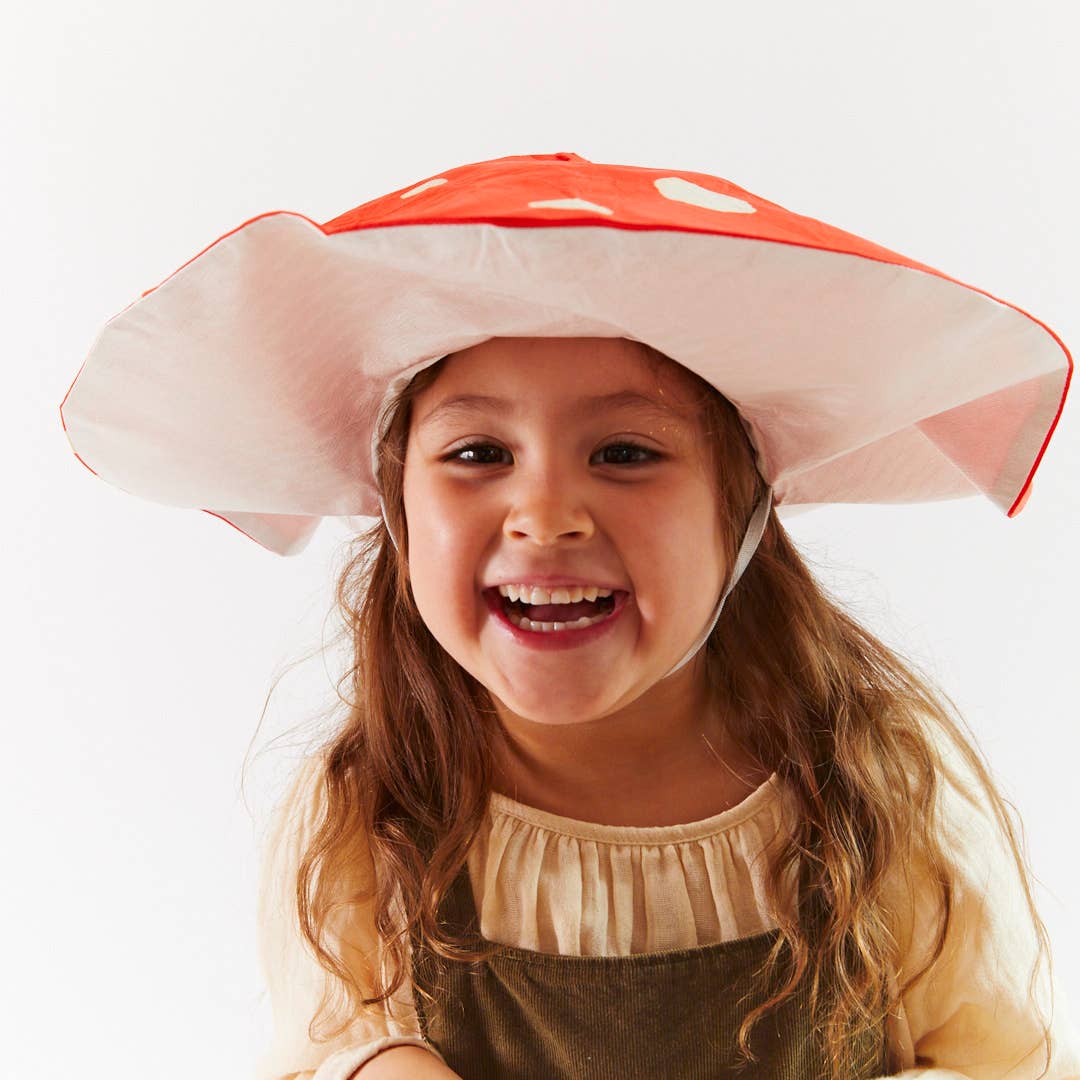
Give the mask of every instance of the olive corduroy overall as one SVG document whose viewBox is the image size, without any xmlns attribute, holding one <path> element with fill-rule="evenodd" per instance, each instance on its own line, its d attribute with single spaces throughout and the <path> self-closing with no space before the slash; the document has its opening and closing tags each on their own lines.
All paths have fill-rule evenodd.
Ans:
<svg viewBox="0 0 1080 1080">
<path fill-rule="evenodd" d="M 500 953 L 476 965 L 447 962 L 412 938 L 414 999 L 422 1034 L 464 1080 L 740 1080 L 823 1080 L 829 1073 L 810 1024 L 808 978 L 782 1006 L 766 1014 L 751 1031 L 749 1042 L 758 1062 L 743 1062 L 737 1046 L 737 1029 L 746 1012 L 766 999 L 765 986 L 755 978 L 779 932 L 775 930 L 696 948 L 620 956 L 552 955 L 501 944 Z M 439 921 L 467 930 L 482 943 L 467 865 L 460 870 L 439 906 Z M 885 1074 L 888 1067 L 884 1025 L 860 1040 L 857 1059 L 864 1063 L 849 1080 L 872 1080 Z M 423 986 L 439 1003 L 433 1010 L 414 987 Z"/>
</svg>

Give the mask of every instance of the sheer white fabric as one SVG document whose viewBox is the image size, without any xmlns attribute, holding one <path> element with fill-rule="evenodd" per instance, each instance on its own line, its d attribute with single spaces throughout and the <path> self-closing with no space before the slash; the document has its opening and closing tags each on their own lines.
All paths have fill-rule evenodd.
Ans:
<svg viewBox="0 0 1080 1080">
<path fill-rule="evenodd" d="M 624 955 L 700 946 L 761 933 L 777 925 L 765 911 L 763 848 L 780 832 L 782 791 L 776 773 L 735 807 L 698 822 L 662 827 L 626 827 L 580 822 L 530 807 L 494 792 L 488 826 L 470 852 L 469 868 L 482 934 L 490 940 L 540 952 L 568 955 Z"/>
</svg>

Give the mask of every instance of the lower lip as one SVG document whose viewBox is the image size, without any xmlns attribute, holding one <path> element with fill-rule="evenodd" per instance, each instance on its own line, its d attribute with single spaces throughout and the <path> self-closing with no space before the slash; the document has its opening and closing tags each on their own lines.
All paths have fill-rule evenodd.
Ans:
<svg viewBox="0 0 1080 1080">
<path fill-rule="evenodd" d="M 614 593 L 615 605 L 610 615 L 601 622 L 582 628 L 569 628 L 557 631 L 529 631 L 515 625 L 507 617 L 503 609 L 504 598 L 495 590 L 484 593 L 489 609 L 495 617 L 497 623 L 503 631 L 509 633 L 514 641 L 527 647 L 540 650 L 555 650 L 572 648 L 593 642 L 610 631 L 627 605 L 629 598 L 629 592 L 619 591 Z"/>
</svg>

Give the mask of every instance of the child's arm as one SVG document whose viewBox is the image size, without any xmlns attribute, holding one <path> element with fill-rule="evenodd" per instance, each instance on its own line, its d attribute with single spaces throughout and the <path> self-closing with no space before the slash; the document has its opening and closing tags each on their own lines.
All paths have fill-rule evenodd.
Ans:
<svg viewBox="0 0 1080 1080">
<path fill-rule="evenodd" d="M 460 1080 L 459 1075 L 444 1064 L 440 1058 L 426 1049 L 415 1046 L 395 1046 L 379 1053 L 348 1078 L 348 1080 Z"/>
<path fill-rule="evenodd" d="M 905 994 L 899 1027 L 908 1067 L 894 1076 L 910 1080 L 1035 1080 L 1048 1065 L 1044 1080 L 1080 1080 L 1080 1039 L 1072 1021 L 1070 1004 L 1055 974 L 1051 1059 L 1047 1062 L 1042 1020 L 1050 1018 L 1048 964 L 1044 957 L 1032 999 L 1028 986 L 1039 944 L 1024 894 L 1021 879 L 1006 838 L 972 773 L 950 753 L 949 760 L 976 798 L 973 807 L 944 776 L 940 819 L 946 852 L 957 862 L 958 877 L 944 950 L 936 965 Z M 897 890 L 896 908 L 901 914 L 901 943 L 904 979 L 920 969 L 931 954 L 940 908 L 927 877 L 920 875 L 914 897 Z"/>
</svg>

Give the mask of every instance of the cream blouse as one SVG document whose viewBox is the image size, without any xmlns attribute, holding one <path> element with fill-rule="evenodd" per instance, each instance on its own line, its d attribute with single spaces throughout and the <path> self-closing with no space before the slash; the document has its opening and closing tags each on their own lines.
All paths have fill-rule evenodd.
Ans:
<svg viewBox="0 0 1080 1080">
<path fill-rule="evenodd" d="M 657 827 L 610 826 L 564 818 L 493 793 L 482 830 L 469 853 L 468 868 L 482 935 L 490 940 L 540 952 L 579 955 L 621 955 L 701 946 L 760 933 L 776 926 L 765 903 L 764 878 L 767 850 L 793 818 L 794 806 L 776 772 L 738 805 L 699 822 Z M 1008 844 L 988 809 L 942 780 L 942 820 L 960 871 L 950 930 L 938 969 L 910 989 L 886 1027 L 891 1044 L 900 1050 L 904 1080 L 1035 1080 L 1044 1065 L 1040 1018 L 1027 989 L 1038 943 Z M 375 1053 L 394 1044 L 416 1044 L 438 1053 L 420 1037 L 409 981 L 377 1014 L 354 1018 L 343 1035 L 327 1043 L 313 1043 L 306 1032 L 324 990 L 324 973 L 298 932 L 294 893 L 296 872 L 305 843 L 320 819 L 319 759 L 310 756 L 301 763 L 285 798 L 272 817 L 263 851 L 258 908 L 258 949 L 273 1011 L 273 1040 L 257 1064 L 256 1080 L 345 1080 Z M 938 922 L 933 898 L 922 882 L 915 898 L 895 885 L 893 899 L 912 933 L 901 941 L 905 978 L 929 958 Z M 1080 1043 L 1070 1019 L 1069 1004 L 1054 977 L 1053 1058 L 1045 1080 L 1080 1080 Z M 373 923 L 360 911 L 341 936 L 367 957 L 379 956 Z M 1045 1016 L 1049 1016 L 1045 960 L 1036 991 Z M 794 903 L 794 877 L 785 881 L 785 903 Z"/>
</svg>

